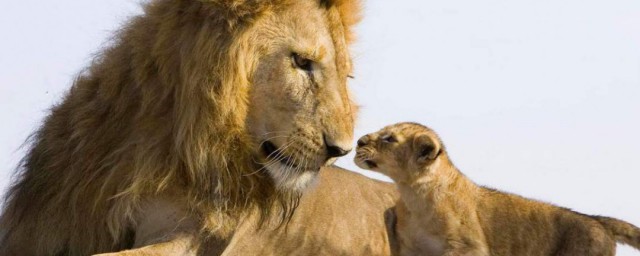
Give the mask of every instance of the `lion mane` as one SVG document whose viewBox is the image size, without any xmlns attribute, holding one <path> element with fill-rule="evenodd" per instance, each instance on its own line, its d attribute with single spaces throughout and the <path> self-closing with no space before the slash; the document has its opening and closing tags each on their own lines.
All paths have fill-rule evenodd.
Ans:
<svg viewBox="0 0 640 256">
<path fill-rule="evenodd" d="M 257 60 L 250 53 L 251 43 L 243 33 L 263 15 L 293 0 L 157 0 L 145 5 L 144 14 L 134 18 L 119 31 L 115 39 L 78 77 L 62 101 L 51 109 L 43 124 L 29 139 L 29 151 L 22 161 L 5 199 L 5 208 L 0 220 L 0 254 L 11 254 L 24 250 L 39 255 L 86 255 L 91 253 L 122 250 L 132 246 L 132 226 L 141 204 L 146 198 L 158 195 L 169 195 L 176 200 L 187 203 L 189 210 L 200 216 L 203 230 L 233 229 L 235 219 L 253 208 L 267 215 L 277 205 L 293 209 L 298 195 L 276 190 L 272 180 L 256 170 L 252 155 L 252 143 L 245 127 L 251 74 Z M 325 0 L 318 3 L 341 18 L 329 25 L 344 31 L 347 41 L 354 39 L 349 27 L 357 22 L 359 7 L 357 1 Z M 29 240 L 30 247 L 14 247 L 10 252 L 7 245 L 24 243 Z"/>
</svg>

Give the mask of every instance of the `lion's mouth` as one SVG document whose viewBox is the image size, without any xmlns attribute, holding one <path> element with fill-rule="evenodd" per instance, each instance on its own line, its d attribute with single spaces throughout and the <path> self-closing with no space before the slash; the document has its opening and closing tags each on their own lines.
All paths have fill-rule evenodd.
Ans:
<svg viewBox="0 0 640 256">
<path fill-rule="evenodd" d="M 261 151 L 262 150 L 268 160 L 275 160 L 286 166 L 293 168 L 297 168 L 297 166 L 293 160 L 277 147 L 270 141 L 265 141 L 262 145 Z"/>
</svg>

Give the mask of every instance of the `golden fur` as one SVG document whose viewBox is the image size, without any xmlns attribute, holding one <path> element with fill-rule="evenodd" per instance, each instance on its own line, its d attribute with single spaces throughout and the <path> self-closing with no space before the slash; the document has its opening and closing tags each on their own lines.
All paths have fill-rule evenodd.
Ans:
<svg viewBox="0 0 640 256">
<path fill-rule="evenodd" d="M 498 256 L 519 255 L 591 255 L 614 256 L 616 247 L 616 240 L 640 249 L 640 229 L 628 223 L 614 218 L 585 215 L 566 209 L 476 185 L 453 166 L 441 140 L 431 129 L 415 123 L 399 123 L 365 136 L 359 140 L 355 162 L 361 167 L 387 174 L 396 182 L 401 198 L 397 205 L 397 233 L 401 255 L 494 255 Z"/>
<path fill-rule="evenodd" d="M 179 236 L 170 242 L 162 243 L 140 244 L 141 248 L 107 255 L 180 255 L 177 251 L 187 255 L 261 255 L 265 256 L 296 255 L 359 255 L 366 256 L 375 255 L 379 256 L 392 255 L 397 246 L 394 231 L 396 223 L 395 213 L 391 210 L 398 198 L 397 192 L 393 184 L 370 179 L 362 175 L 334 167 L 324 167 L 318 177 L 316 184 L 305 191 L 295 212 L 285 225 L 281 225 L 280 220 L 276 214 L 265 223 L 260 225 L 259 217 L 255 214 L 243 219 L 236 228 L 232 237 L 222 243 L 212 241 L 205 243 L 199 251 L 195 253 L 189 250 L 192 241 L 189 237 Z M 164 220 L 176 218 L 174 208 L 163 205 L 149 208 L 153 216 L 146 218 L 151 224 L 141 228 L 138 235 L 145 237 L 162 237 L 175 232 L 172 227 L 167 230 L 157 226 Z"/>
<path fill-rule="evenodd" d="M 395 246 L 395 238 L 393 230 L 396 221 L 394 213 L 391 209 L 398 197 L 394 184 L 374 180 L 352 172 L 335 168 L 325 168 L 321 172 L 316 186 L 311 187 L 301 198 L 299 206 L 286 227 L 280 228 L 266 228 L 256 231 L 255 226 L 256 221 L 247 221 L 241 224 L 223 255 L 271 255 L 275 256 L 286 255 L 325 255 L 330 256 L 343 255 L 347 256 L 356 255 L 369 256 L 374 255 L 378 256 L 391 255 Z M 276 219 L 272 226 L 278 225 Z"/>
<path fill-rule="evenodd" d="M 131 20 L 118 34 L 117 39 L 79 76 L 62 102 L 53 108 L 41 127 L 30 139 L 30 148 L 8 193 L 0 222 L 0 255 L 85 255 L 145 246 L 149 250 L 168 246 L 152 244 L 168 240 L 168 230 L 176 231 L 174 247 L 194 252 L 202 242 L 221 241 L 217 249 L 223 248 L 242 218 L 257 211 L 258 223 L 265 222 L 273 211 L 283 218 L 292 213 L 301 192 L 313 179 L 322 165 L 331 164 L 337 155 L 324 149 L 331 145 L 349 151 L 355 111 L 346 87 L 346 78 L 352 70 L 347 45 L 353 38 L 351 27 L 358 20 L 359 3 L 354 0 L 315 1 L 311 0 L 155 0 L 146 5 L 144 14 Z M 310 72 L 292 64 L 292 55 L 301 55 L 314 66 Z M 264 154 L 263 146 L 267 143 L 278 147 L 274 154 Z M 152 222 L 155 217 L 164 221 Z"/>
</svg>

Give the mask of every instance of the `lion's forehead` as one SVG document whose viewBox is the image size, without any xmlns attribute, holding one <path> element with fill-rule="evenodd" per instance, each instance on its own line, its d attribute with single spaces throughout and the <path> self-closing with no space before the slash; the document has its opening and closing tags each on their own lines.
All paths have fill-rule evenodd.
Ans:
<svg viewBox="0 0 640 256">
<path fill-rule="evenodd" d="M 334 66 L 339 76 L 345 78 L 351 73 L 352 64 L 348 46 L 348 40 L 349 28 L 344 26 L 343 18 L 338 8 L 325 8 L 316 4 L 309 4 L 309 1 L 300 1 L 300 4 L 290 5 L 290 8 L 285 8 L 278 12 L 271 13 L 269 17 L 265 18 L 255 31 L 263 38 L 266 44 L 272 44 L 276 41 L 289 45 L 295 50 L 314 60 L 323 61 L 327 64 Z"/>
</svg>

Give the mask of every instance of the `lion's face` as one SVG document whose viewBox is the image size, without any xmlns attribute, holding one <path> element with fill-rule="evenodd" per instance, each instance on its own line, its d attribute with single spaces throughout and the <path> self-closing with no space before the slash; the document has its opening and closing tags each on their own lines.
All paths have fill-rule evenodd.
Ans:
<svg viewBox="0 0 640 256">
<path fill-rule="evenodd" d="M 260 57 L 257 64 L 249 94 L 249 110 L 247 126 L 255 144 L 255 156 L 281 189 L 302 190 L 315 177 L 321 166 L 333 163 L 335 159 L 348 153 L 352 148 L 354 114 L 355 110 L 350 98 L 346 83 L 350 70 L 350 60 L 342 31 L 334 31 L 342 28 L 330 23 L 330 12 L 320 7 L 316 1 L 296 1 L 293 4 L 278 10 L 276 14 L 264 19 L 256 31 L 255 42 L 260 44 Z"/>
</svg>

